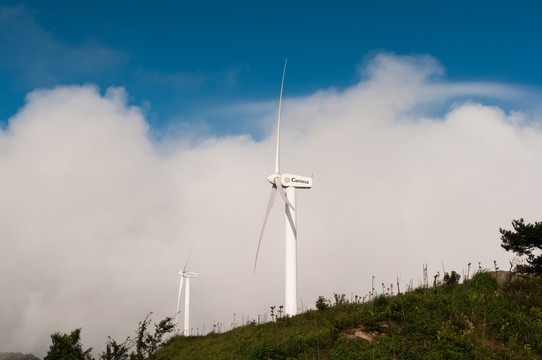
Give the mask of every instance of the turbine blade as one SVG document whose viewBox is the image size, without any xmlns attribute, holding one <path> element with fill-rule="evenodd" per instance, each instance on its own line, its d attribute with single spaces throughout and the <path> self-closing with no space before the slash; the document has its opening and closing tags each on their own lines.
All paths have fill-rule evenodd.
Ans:
<svg viewBox="0 0 542 360">
<path fill-rule="evenodd" d="M 278 174 L 280 173 L 280 140 L 280 122 L 281 112 L 282 98 L 285 73 L 287 63 L 287 59 L 286 58 L 285 62 L 282 79 L 281 86 L 279 101 L 278 119 L 277 126 L 277 137 L 276 150 L 276 154 L 275 173 Z"/>
<path fill-rule="evenodd" d="M 285 202 L 289 207 L 290 208 L 295 211 L 295 209 L 293 205 L 291 204 L 286 195 L 284 191 L 280 182 L 280 179 L 278 179 L 279 181 L 279 185 L 278 183 L 277 187 L 281 196 L 284 200 Z"/>
<path fill-rule="evenodd" d="M 276 185 L 273 185 L 271 191 L 265 215 L 261 232 L 258 244 L 257 249 L 254 265 L 254 273 L 255 273 L 257 262 L 260 247 L 265 227 L 270 211 L 273 206 L 276 196 L 276 189 L 277 189 Z"/>
<path fill-rule="evenodd" d="M 178 297 L 177 306 L 176 317 L 178 316 L 180 309 L 180 302 L 181 294 L 184 278 L 185 277 L 181 275 L 180 283 L 179 288 Z"/>
<path fill-rule="evenodd" d="M 286 216 L 289 222 L 291 228 L 293 232 L 295 238 L 297 239 L 297 230 L 293 220 L 290 208 L 286 208 Z"/>
<path fill-rule="evenodd" d="M 191 255 L 194 247 L 196 244 L 198 240 L 197 237 L 193 244 L 191 248 L 190 249 L 185 265 L 183 269 L 183 274 L 186 270 L 186 268 Z"/>
</svg>

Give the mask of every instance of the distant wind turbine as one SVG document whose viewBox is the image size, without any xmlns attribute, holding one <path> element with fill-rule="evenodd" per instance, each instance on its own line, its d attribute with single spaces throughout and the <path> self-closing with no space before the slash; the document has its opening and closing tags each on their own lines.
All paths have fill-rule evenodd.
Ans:
<svg viewBox="0 0 542 360">
<path fill-rule="evenodd" d="M 197 273 L 191 272 L 187 272 L 186 270 L 195 242 L 190 250 L 190 251 L 183 269 L 179 268 L 180 282 L 179 286 L 176 317 L 177 326 L 179 323 L 178 319 L 180 311 L 180 305 L 181 293 L 183 285 L 184 279 L 186 279 L 185 288 L 184 318 L 183 335 L 188 337 L 190 328 L 189 325 L 189 316 L 190 294 L 190 279 L 198 277 Z"/>
<path fill-rule="evenodd" d="M 283 72 L 279 102 L 279 106 L 277 126 L 275 172 L 266 179 L 273 185 L 271 191 L 258 244 L 254 266 L 255 273 L 259 250 L 266 223 L 271 209 L 275 200 L 277 189 L 285 203 L 286 227 L 285 239 L 285 314 L 293 316 L 297 314 L 297 228 L 295 204 L 296 204 L 296 188 L 308 189 L 312 187 L 312 178 L 297 175 L 280 173 L 280 123 L 282 100 L 283 86 L 287 61 L 286 59 Z"/>
</svg>

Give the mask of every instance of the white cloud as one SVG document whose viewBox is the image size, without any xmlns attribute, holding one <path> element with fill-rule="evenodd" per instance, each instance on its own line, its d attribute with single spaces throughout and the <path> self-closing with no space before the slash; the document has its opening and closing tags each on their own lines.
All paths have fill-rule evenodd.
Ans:
<svg viewBox="0 0 542 360">
<path fill-rule="evenodd" d="M 248 136 L 206 137 L 194 142 L 184 138 L 168 139 L 167 151 L 158 150 L 147 137 L 148 125 L 138 108 L 127 106 L 123 89 L 109 89 L 104 97 L 94 86 L 79 86 L 32 92 L 25 105 L 0 135 L 0 260 L 2 299 L 0 313 L 0 350 L 45 353 L 53 331 L 67 332 L 81 326 L 84 343 L 101 348 L 108 334 L 120 340 L 131 334 L 149 310 L 157 320 L 175 312 L 178 281 L 177 272 L 195 238 L 199 238 L 188 269 L 200 273 L 192 283 L 192 325 L 210 329 L 215 321 L 229 327 L 234 313 L 254 317 L 283 302 L 283 211 L 279 200 L 271 214 L 264 237 L 257 273 L 251 271 L 269 189 L 266 178 L 273 169 L 274 133 L 257 143 Z M 380 56 L 369 63 L 361 83 L 344 91 L 323 90 L 307 98 L 285 99 L 283 106 L 282 171 L 315 176 L 313 189 L 298 192 L 299 258 L 299 294 L 305 306 L 312 306 L 318 295 L 331 296 L 333 292 L 364 295 L 370 288 L 372 274 L 378 283 L 392 283 L 400 275 L 402 285 L 421 276 L 422 264 L 429 264 L 430 276 L 443 266 L 461 272 L 469 261 L 489 268 L 496 259 L 503 268 L 511 256 L 500 249 L 498 227 L 506 227 L 513 218 L 537 221 L 542 209 L 542 131 L 523 109 L 511 113 L 475 102 L 456 103 L 442 118 L 432 118 L 416 108 L 422 103 L 449 101 L 451 96 L 492 95 L 491 84 L 446 84 L 436 76 L 443 71 L 433 58 Z M 514 88 L 496 84 L 496 93 L 514 95 Z M 272 125 L 275 115 L 270 114 L 262 119 Z"/>
</svg>

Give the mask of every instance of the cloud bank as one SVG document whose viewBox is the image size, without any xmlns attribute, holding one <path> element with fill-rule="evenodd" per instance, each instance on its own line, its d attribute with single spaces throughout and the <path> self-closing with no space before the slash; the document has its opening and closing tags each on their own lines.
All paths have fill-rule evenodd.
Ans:
<svg viewBox="0 0 542 360">
<path fill-rule="evenodd" d="M 192 283 L 192 326 L 201 332 L 220 322 L 224 328 L 247 316 L 254 318 L 283 303 L 284 214 L 278 200 L 266 227 L 256 275 L 251 272 L 269 189 L 266 178 L 273 170 L 275 133 L 271 129 L 262 141 L 254 141 L 249 135 L 194 138 L 180 133 L 157 144 L 150 140 L 147 122 L 139 108 L 128 105 L 124 89 L 110 87 L 104 95 L 94 86 L 76 86 L 34 91 L 27 96 L 26 104 L 0 133 L 0 260 L 2 303 L 0 310 L 0 350 L 45 354 L 53 331 L 68 332 L 81 326 L 84 344 L 101 349 L 109 335 L 119 340 L 131 335 L 149 310 L 157 320 L 175 313 L 179 266 L 183 265 L 192 243 L 198 238 L 188 269 L 200 275 Z M 323 90 L 307 97 L 283 100 L 282 171 L 314 176 L 314 188 L 298 192 L 298 265 L 300 306 L 311 307 L 319 294 L 331 297 L 333 293 L 365 295 L 370 290 L 372 275 L 377 283 L 395 283 L 400 276 L 402 291 L 411 280 L 416 286 L 424 263 L 430 272 L 466 269 L 467 263 L 506 267 L 511 256 L 500 249 L 498 227 L 508 227 L 512 219 L 538 220 L 542 209 L 542 133 L 539 121 L 521 108 L 512 112 L 466 99 L 481 96 L 513 98 L 523 90 L 500 84 L 448 84 L 441 80 L 442 67 L 432 58 L 377 55 L 364 67 L 360 83 L 343 91 Z M 462 97 L 437 118 L 426 113 L 427 105 L 453 102 L 453 98 Z M 276 113 L 253 120 L 273 129 Z"/>
</svg>

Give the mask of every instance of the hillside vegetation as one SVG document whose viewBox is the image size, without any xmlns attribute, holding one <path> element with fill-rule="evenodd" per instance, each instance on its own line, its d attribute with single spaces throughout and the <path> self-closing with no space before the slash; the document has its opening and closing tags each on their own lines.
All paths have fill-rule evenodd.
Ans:
<svg viewBox="0 0 542 360">
<path fill-rule="evenodd" d="M 333 305 L 321 297 L 317 302 L 317 309 L 292 317 L 283 316 L 276 308 L 272 309 L 271 322 L 260 324 L 253 322 L 224 333 L 211 333 L 205 336 L 175 336 L 150 357 L 157 360 L 195 359 L 470 359 L 542 359 L 542 280 L 538 277 L 521 278 L 498 287 L 495 279 L 490 272 L 481 271 L 462 284 L 456 284 L 452 281 L 434 288 L 421 288 L 395 296 L 381 295 L 368 302 L 361 303 L 361 299 L 347 301 L 344 296 L 336 296 Z"/>
<path fill-rule="evenodd" d="M 27 354 L 8 352 L 0 352 L 0 360 L 39 360 L 39 358 L 31 354 Z"/>
</svg>

